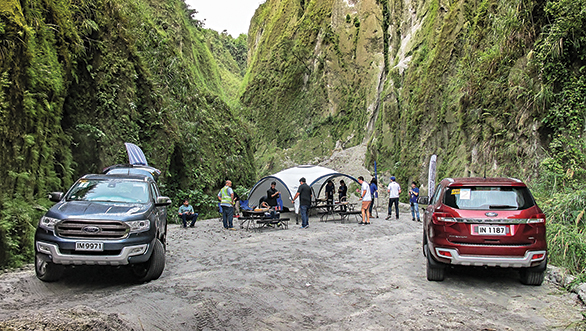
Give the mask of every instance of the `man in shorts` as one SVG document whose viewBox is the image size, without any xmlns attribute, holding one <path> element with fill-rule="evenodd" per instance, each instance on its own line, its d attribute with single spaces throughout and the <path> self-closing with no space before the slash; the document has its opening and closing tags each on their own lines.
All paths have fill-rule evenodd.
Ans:
<svg viewBox="0 0 586 331">
<path fill-rule="evenodd" d="M 362 216 L 362 222 L 358 223 L 361 225 L 367 225 L 371 224 L 370 221 L 369 208 L 372 200 L 372 196 L 370 192 L 370 185 L 364 180 L 363 176 L 359 176 L 358 181 L 361 186 L 361 196 L 360 200 L 362 200 L 361 212 Z"/>
</svg>

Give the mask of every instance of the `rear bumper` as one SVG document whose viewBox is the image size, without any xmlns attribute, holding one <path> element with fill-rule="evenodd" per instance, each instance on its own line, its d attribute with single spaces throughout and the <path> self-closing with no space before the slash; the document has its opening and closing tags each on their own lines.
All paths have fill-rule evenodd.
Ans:
<svg viewBox="0 0 586 331">
<path fill-rule="evenodd" d="M 123 247 L 118 255 L 80 255 L 64 254 L 60 252 L 58 245 L 40 241 L 36 241 L 36 251 L 40 253 L 48 255 L 53 263 L 65 265 L 109 265 L 114 266 L 131 264 L 132 257 L 148 256 L 149 244 L 145 244 Z M 144 260 L 139 258 L 136 260 Z"/>
<path fill-rule="evenodd" d="M 436 255 L 441 261 L 448 260 L 450 264 L 468 266 L 480 266 L 514 268 L 520 268 L 531 267 L 539 264 L 546 259 L 548 253 L 544 250 L 536 251 L 527 251 L 524 256 L 520 257 L 503 256 L 471 255 L 460 255 L 457 249 L 447 248 L 440 248 L 436 247 L 435 250 Z"/>
</svg>

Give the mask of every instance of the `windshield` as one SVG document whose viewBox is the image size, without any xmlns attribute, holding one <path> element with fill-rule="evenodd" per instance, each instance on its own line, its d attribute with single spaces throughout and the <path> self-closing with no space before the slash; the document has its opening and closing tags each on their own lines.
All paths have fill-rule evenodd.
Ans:
<svg viewBox="0 0 586 331">
<path fill-rule="evenodd" d="M 134 203 L 146 203 L 149 199 L 148 187 L 146 182 L 142 182 L 129 180 L 113 179 L 81 179 L 71 188 L 66 198 L 67 201 L 90 201 L 111 202 Z"/>
<path fill-rule="evenodd" d="M 532 207 L 535 203 L 527 187 L 476 186 L 474 187 L 454 187 L 448 188 L 444 197 L 444 203 L 452 208 L 472 210 L 520 210 Z"/>
</svg>

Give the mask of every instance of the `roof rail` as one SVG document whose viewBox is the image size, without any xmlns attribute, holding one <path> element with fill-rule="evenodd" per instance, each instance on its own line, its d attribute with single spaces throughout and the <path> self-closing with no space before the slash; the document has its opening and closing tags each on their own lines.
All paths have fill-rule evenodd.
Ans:
<svg viewBox="0 0 586 331">
<path fill-rule="evenodd" d="M 454 183 L 454 179 L 452 178 L 447 178 L 445 179 L 452 183 Z"/>
<path fill-rule="evenodd" d="M 509 179 L 515 181 L 519 183 L 522 183 L 522 181 L 516 178 L 510 177 L 508 177 Z"/>
</svg>

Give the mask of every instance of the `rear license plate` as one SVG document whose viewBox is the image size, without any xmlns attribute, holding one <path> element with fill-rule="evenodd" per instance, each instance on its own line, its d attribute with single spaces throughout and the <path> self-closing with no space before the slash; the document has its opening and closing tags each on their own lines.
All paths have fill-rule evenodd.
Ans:
<svg viewBox="0 0 586 331">
<path fill-rule="evenodd" d="M 103 243 L 101 242 L 76 242 L 75 250 L 78 251 L 103 251 Z"/>
<path fill-rule="evenodd" d="M 511 234 L 509 226 L 486 225 L 472 225 L 471 230 L 471 234 L 474 235 L 480 235 L 501 236 L 510 236 Z"/>
</svg>

